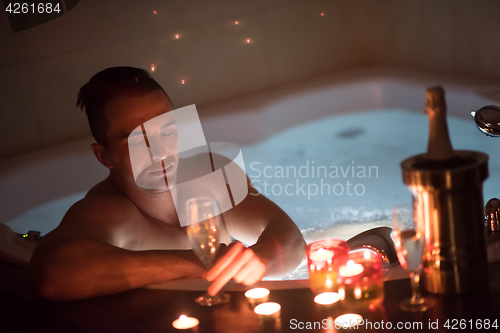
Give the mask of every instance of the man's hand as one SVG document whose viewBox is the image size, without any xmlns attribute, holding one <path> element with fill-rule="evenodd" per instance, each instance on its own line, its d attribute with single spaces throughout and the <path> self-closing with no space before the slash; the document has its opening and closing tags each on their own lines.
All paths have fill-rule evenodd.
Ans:
<svg viewBox="0 0 500 333">
<path fill-rule="evenodd" d="M 236 282 L 246 285 L 251 285 L 259 281 L 264 277 L 266 270 L 266 262 L 255 254 L 253 250 L 245 247 L 241 242 L 234 242 L 228 247 L 226 252 L 220 257 L 212 268 L 205 274 L 205 278 L 209 281 L 213 281 L 207 291 L 212 296 L 218 293 L 226 283 L 232 279 Z"/>
</svg>

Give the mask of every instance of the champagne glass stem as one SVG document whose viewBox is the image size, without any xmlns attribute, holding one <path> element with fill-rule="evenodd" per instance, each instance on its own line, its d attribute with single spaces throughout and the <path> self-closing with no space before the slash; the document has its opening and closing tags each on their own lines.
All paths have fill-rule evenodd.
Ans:
<svg viewBox="0 0 500 333">
<path fill-rule="evenodd" d="M 420 283 L 419 285 L 420 279 L 420 273 L 416 271 L 412 271 L 410 274 L 411 285 L 412 289 L 412 294 L 411 303 L 416 304 L 414 303 L 418 303 L 421 299 L 420 288 Z"/>
</svg>

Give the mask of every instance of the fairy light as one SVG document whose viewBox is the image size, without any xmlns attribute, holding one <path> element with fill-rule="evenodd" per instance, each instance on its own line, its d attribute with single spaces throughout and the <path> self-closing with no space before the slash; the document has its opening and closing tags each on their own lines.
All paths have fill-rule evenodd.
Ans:
<svg viewBox="0 0 500 333">
<path fill-rule="evenodd" d="M 250 39 L 245 40 L 248 42 L 246 43 L 250 43 Z"/>
<path fill-rule="evenodd" d="M 178 39 L 179 39 L 179 34 L 175 34 L 175 38 Z"/>
<path fill-rule="evenodd" d="M 185 80 L 183 78 L 181 81 L 182 84 L 185 84 Z"/>
<path fill-rule="evenodd" d="M 237 25 L 240 23 L 237 21 L 234 22 L 236 26 Z"/>
<path fill-rule="evenodd" d="M 155 9 L 154 14 L 156 14 L 156 10 Z"/>
<path fill-rule="evenodd" d="M 154 73 L 155 69 L 155 65 L 153 63 L 151 66 L 151 69 Z"/>
<path fill-rule="evenodd" d="M 324 16 L 324 13 L 321 13 L 321 16 Z"/>
</svg>

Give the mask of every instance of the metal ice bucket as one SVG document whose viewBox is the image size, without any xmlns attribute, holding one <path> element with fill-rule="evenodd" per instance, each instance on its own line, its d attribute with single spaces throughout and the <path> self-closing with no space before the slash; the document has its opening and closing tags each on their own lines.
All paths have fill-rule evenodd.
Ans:
<svg viewBox="0 0 500 333">
<path fill-rule="evenodd" d="M 414 217 L 423 220 L 425 228 L 425 243 L 423 267 L 423 284 L 425 289 L 431 293 L 444 294 L 459 294 L 488 287 L 486 235 L 483 210 L 483 182 L 488 176 L 488 155 L 479 152 L 469 151 L 455 151 L 455 156 L 452 161 L 431 161 L 426 158 L 426 154 L 412 156 L 401 163 L 404 184 L 408 186 L 412 192 L 414 209 Z"/>
</svg>

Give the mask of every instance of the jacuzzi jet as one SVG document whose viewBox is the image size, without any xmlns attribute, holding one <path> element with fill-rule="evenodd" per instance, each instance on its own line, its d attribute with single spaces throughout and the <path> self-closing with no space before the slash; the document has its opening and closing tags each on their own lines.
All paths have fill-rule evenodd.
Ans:
<svg viewBox="0 0 500 333">
<path fill-rule="evenodd" d="M 496 137 L 500 136 L 500 107 L 492 105 L 488 105 L 483 107 L 476 111 L 472 111 L 471 114 L 474 118 L 476 124 L 479 130 L 485 134 L 489 136 Z"/>
</svg>

